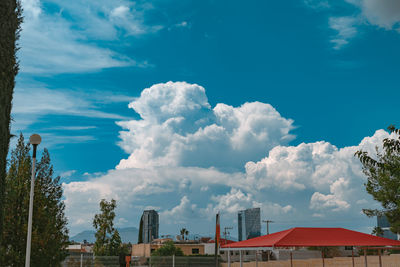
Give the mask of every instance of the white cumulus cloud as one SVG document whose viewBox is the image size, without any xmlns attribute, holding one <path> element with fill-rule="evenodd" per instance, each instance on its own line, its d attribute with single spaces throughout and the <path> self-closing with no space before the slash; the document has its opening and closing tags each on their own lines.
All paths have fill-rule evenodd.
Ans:
<svg viewBox="0 0 400 267">
<path fill-rule="evenodd" d="M 370 24 L 375 25 L 388 30 L 399 29 L 400 24 L 400 1 L 396 0 L 347 0 L 347 1 L 360 7 L 363 15 Z"/>
<path fill-rule="evenodd" d="M 258 102 L 246 103 L 239 107 L 235 107 L 221 103 L 212 108 L 208 102 L 204 87 L 194 84 L 189 84 L 185 82 L 167 82 L 145 89 L 137 99 L 130 103 L 129 107 L 139 114 L 141 119 L 137 120 L 125 121 L 117 123 L 127 131 L 120 132 L 121 141 L 119 144 L 130 156 L 119 163 L 118 168 L 141 168 L 155 166 L 180 166 L 211 167 L 227 170 L 238 170 L 243 168 L 244 163 L 250 159 L 260 159 L 268 150 L 277 145 L 288 143 L 294 137 L 289 132 L 293 127 L 293 121 L 282 117 L 271 105 Z"/>
<path fill-rule="evenodd" d="M 221 212 L 223 224 L 236 226 L 237 211 L 248 208 L 260 206 L 263 218 L 286 221 L 296 218 L 296 222 L 309 221 L 312 216 L 332 221 L 344 217 L 366 220 L 360 212 L 362 208 L 377 206 L 362 186 L 367 178 L 362 174 L 361 165 L 353 153 L 360 149 L 374 153 L 375 147 L 390 135 L 385 130 L 377 130 L 373 136 L 364 138 L 357 146 L 339 148 L 325 141 L 289 146 L 285 144 L 293 137 L 289 134 L 293 121 L 281 117 L 273 107 L 267 104 L 256 102 L 234 107 L 224 104 L 217 104 L 213 109 L 209 104 L 203 87 L 195 84 L 169 82 L 164 84 L 158 84 L 146 89 L 130 105 L 142 118 L 118 123 L 127 130 L 121 132 L 121 145 L 130 155 L 127 160 L 122 160 L 117 169 L 89 177 L 87 181 L 63 183 L 66 209 L 72 232 L 88 228 L 102 198 L 117 199 L 120 226 L 137 225 L 144 207 L 156 207 L 160 215 L 161 233 L 178 233 L 179 227 L 189 228 L 193 232 L 212 232 L 215 213 Z"/>
<path fill-rule="evenodd" d="M 350 208 L 352 204 L 364 204 L 368 197 L 362 186 L 366 179 L 361 170 L 361 165 L 358 160 L 354 155 L 355 152 L 361 149 L 373 154 L 376 146 L 380 145 L 383 139 L 390 136 L 385 130 L 379 130 L 371 137 L 367 137 L 362 140 L 358 146 L 339 148 L 327 142 L 303 143 L 297 146 L 278 146 L 272 149 L 267 157 L 258 162 L 248 162 L 246 165 L 246 176 L 247 184 L 253 187 L 252 191 L 276 188 L 282 192 L 287 191 L 298 192 L 310 190 L 314 191 L 310 200 L 310 208 L 317 210 L 324 208 L 326 210 L 337 211 L 346 210 Z M 359 202 L 360 198 L 365 200 L 363 202 Z"/>
</svg>

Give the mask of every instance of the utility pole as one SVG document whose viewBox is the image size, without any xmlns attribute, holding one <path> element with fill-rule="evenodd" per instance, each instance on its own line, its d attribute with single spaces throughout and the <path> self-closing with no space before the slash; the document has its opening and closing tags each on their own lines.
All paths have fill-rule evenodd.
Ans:
<svg viewBox="0 0 400 267">
<path fill-rule="evenodd" d="M 225 245 L 227 241 L 227 235 L 231 234 L 226 230 L 230 230 L 234 228 L 232 227 L 224 227 L 224 234 L 223 232 L 225 239 Z"/>
<path fill-rule="evenodd" d="M 266 223 L 267 227 L 267 235 L 269 235 L 269 223 L 274 223 L 274 221 L 268 220 L 264 220 L 261 222 Z"/>
</svg>

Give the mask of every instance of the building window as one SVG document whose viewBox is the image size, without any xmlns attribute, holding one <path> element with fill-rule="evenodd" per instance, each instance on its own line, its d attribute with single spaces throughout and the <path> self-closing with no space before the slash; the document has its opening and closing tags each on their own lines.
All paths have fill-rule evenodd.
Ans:
<svg viewBox="0 0 400 267">
<path fill-rule="evenodd" d="M 345 246 L 345 250 L 353 250 L 353 247 L 351 246 Z"/>
<path fill-rule="evenodd" d="M 246 251 L 246 255 L 249 255 L 249 253 L 250 252 Z"/>
<path fill-rule="evenodd" d="M 199 254 L 199 248 L 192 248 L 192 254 Z"/>
</svg>

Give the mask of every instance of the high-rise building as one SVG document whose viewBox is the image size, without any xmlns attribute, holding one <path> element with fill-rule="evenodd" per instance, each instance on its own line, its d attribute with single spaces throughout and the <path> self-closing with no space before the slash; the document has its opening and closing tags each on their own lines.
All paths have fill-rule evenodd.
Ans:
<svg viewBox="0 0 400 267">
<path fill-rule="evenodd" d="M 377 216 L 377 226 L 382 229 L 383 233 L 384 234 L 378 236 L 391 239 L 396 240 L 398 240 L 399 239 L 397 234 L 392 232 L 390 229 L 390 224 L 386 216 L 384 215 L 380 216 Z"/>
<path fill-rule="evenodd" d="M 154 210 L 145 210 L 142 215 L 140 225 L 141 223 L 141 230 L 142 242 L 145 243 L 151 243 L 151 241 L 158 238 L 159 232 L 159 217 L 158 213 Z"/>
<path fill-rule="evenodd" d="M 246 240 L 252 238 L 257 237 L 261 235 L 261 225 L 260 212 L 260 208 L 253 208 L 244 210 L 238 212 L 238 237 L 239 241 Z"/>
</svg>

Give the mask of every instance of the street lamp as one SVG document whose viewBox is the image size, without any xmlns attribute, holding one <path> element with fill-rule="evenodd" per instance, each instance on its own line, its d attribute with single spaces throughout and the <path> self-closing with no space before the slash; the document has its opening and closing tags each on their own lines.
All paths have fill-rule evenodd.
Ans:
<svg viewBox="0 0 400 267">
<path fill-rule="evenodd" d="M 31 246 L 32 224 L 33 207 L 34 187 L 35 174 L 36 154 L 37 146 L 41 143 L 41 139 L 40 135 L 36 134 L 34 134 L 30 136 L 30 140 L 29 141 L 30 143 L 33 147 L 33 159 L 32 172 L 31 179 L 30 198 L 29 207 L 28 228 L 27 239 L 26 254 L 25 267 L 30 267 L 30 260 Z"/>
</svg>

